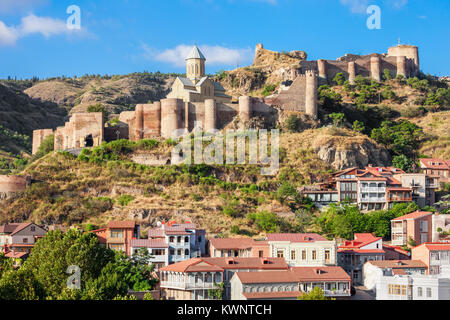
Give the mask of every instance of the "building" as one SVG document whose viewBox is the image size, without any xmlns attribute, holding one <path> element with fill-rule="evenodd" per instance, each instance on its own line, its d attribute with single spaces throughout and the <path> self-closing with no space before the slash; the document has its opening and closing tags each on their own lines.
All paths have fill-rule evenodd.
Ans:
<svg viewBox="0 0 450 320">
<path fill-rule="evenodd" d="M 341 298 L 347 298 L 351 296 L 351 278 L 341 267 L 296 267 L 285 271 L 261 272 L 236 272 L 231 281 L 231 300 L 283 300 L 296 299 L 304 293 L 307 293 L 315 287 L 320 287 L 324 292 L 326 297 Z"/>
<path fill-rule="evenodd" d="M 412 195 L 412 200 L 416 202 L 420 207 L 431 206 L 436 202 L 436 191 L 439 187 L 439 176 L 421 173 L 404 173 L 399 175 L 395 175 L 396 179 L 402 182 L 402 186 L 410 188 L 413 190 Z"/>
<path fill-rule="evenodd" d="M 440 274 L 444 265 L 450 265 L 450 243 L 424 243 L 412 249 L 412 260 L 420 260 L 426 264 L 427 268 L 427 274 L 436 275 Z"/>
<path fill-rule="evenodd" d="M 256 241 L 252 239 L 248 238 L 215 238 L 209 240 L 209 255 L 212 257 L 257 257 L 261 258 L 270 256 L 269 251 L 269 245 L 267 241 Z"/>
<path fill-rule="evenodd" d="M 386 260 L 382 261 L 369 261 L 363 265 L 363 271 L 364 285 L 366 289 L 375 291 L 378 279 L 389 272 L 393 275 L 405 275 L 426 274 L 427 266 L 422 261 L 418 260 Z"/>
<path fill-rule="evenodd" d="M 450 269 L 447 265 L 443 270 L 443 274 L 439 275 L 421 275 L 417 274 L 409 275 L 394 275 L 389 272 L 379 278 L 376 287 L 376 299 L 379 300 L 450 300 Z"/>
<path fill-rule="evenodd" d="M 174 221 L 167 223 L 162 223 L 159 227 L 148 230 L 148 240 L 157 240 L 165 243 L 168 247 L 164 255 L 168 255 L 163 259 L 170 264 L 179 262 L 193 258 L 205 256 L 206 252 L 206 241 L 205 236 L 207 232 L 203 229 L 198 229 L 196 225 L 192 223 L 178 224 Z M 154 248 L 158 250 L 163 248 Z"/>
<path fill-rule="evenodd" d="M 138 250 L 146 249 L 150 256 L 149 263 L 155 264 L 155 270 L 159 270 L 159 268 L 169 265 L 169 244 L 163 239 L 131 239 L 130 244 L 132 257 Z"/>
<path fill-rule="evenodd" d="M 208 291 L 212 289 L 217 289 L 219 284 L 224 283 L 224 295 L 225 299 L 230 299 L 230 281 L 236 272 L 250 272 L 273 271 L 288 270 L 288 267 L 284 259 L 278 258 L 192 258 L 192 259 L 173 264 L 160 269 L 160 285 L 162 292 L 162 298 L 169 300 L 179 299 L 190 300 L 199 300 L 210 299 Z"/>
<path fill-rule="evenodd" d="M 450 215 L 436 213 L 432 218 L 432 237 L 431 242 L 450 242 L 450 236 L 447 234 L 450 233 Z"/>
<path fill-rule="evenodd" d="M 392 245 L 401 246 L 409 245 L 409 242 L 412 241 L 415 243 L 413 246 L 432 241 L 432 218 L 434 214 L 430 212 L 417 211 L 391 220 L 391 233 Z"/>
<path fill-rule="evenodd" d="M 438 159 L 426 158 L 428 159 L 419 159 L 421 168 L 424 173 L 431 176 L 438 176 L 440 181 L 440 182 L 445 183 L 450 182 L 450 160 L 446 160 Z"/>
<path fill-rule="evenodd" d="M 3 250 L 4 253 L 9 253 L 13 256 L 17 256 L 20 253 L 25 253 L 29 254 L 34 246 L 37 240 L 45 236 L 47 232 L 45 229 L 33 223 L 14 223 L 10 224 L 7 224 L 0 226 L 0 250 Z"/>
<path fill-rule="evenodd" d="M 410 187 L 405 187 L 399 179 L 394 178 L 395 175 L 404 174 L 404 171 L 391 167 L 366 167 L 365 169 L 351 168 L 338 172 L 332 175 L 329 181 L 320 184 L 316 186 L 311 186 L 301 189 L 300 193 L 304 196 L 310 197 L 319 208 L 330 205 L 332 203 L 338 203 L 346 201 L 357 205 L 359 209 L 363 211 L 382 210 L 390 209 L 395 203 L 404 202 L 411 202 L 413 199 L 413 189 Z"/>
<path fill-rule="evenodd" d="M 366 233 L 364 234 L 354 234 L 354 240 L 344 241 L 344 244 L 338 247 L 338 263 L 351 277 L 353 283 L 359 284 L 363 284 L 363 265 L 368 261 L 376 261 L 385 260 L 385 252 L 383 248 L 382 238 L 373 236 L 374 235 Z"/>
<path fill-rule="evenodd" d="M 411 252 L 399 246 L 390 245 L 386 244 L 383 244 L 383 249 L 385 252 L 385 260 L 410 260 L 411 258 Z"/>
<path fill-rule="evenodd" d="M 284 258 L 290 267 L 305 267 L 312 266 L 316 267 L 323 266 L 332 266 L 337 264 L 336 258 L 337 254 L 336 243 L 334 240 L 331 241 L 317 234 L 307 233 L 302 234 L 268 234 L 267 239 L 269 246 L 269 252 L 271 257 Z"/>
<path fill-rule="evenodd" d="M 221 84 L 208 77 L 205 72 L 205 66 L 206 58 L 197 46 L 195 45 L 186 58 L 186 77 L 178 77 L 173 84 L 170 92 L 166 98 L 172 98 L 181 99 L 185 102 L 203 102 L 207 99 L 213 99 L 219 102 L 227 103 L 231 101 L 231 97 L 225 94 L 225 90 Z"/>
<path fill-rule="evenodd" d="M 140 226 L 135 223 L 135 221 L 113 221 L 108 223 L 106 228 L 91 231 L 96 234 L 101 244 L 104 244 L 106 247 L 115 251 L 119 251 L 123 252 L 129 257 L 132 253 L 130 245 L 132 239 L 140 239 Z"/>
<path fill-rule="evenodd" d="M 17 193 L 24 192 L 31 183 L 31 176 L 24 176 L 4 175 L 0 175 L 0 200 L 6 199 L 12 196 Z"/>
</svg>

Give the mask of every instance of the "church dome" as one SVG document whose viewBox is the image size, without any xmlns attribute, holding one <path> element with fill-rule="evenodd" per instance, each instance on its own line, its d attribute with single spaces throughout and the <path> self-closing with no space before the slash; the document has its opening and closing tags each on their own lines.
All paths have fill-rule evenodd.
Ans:
<svg viewBox="0 0 450 320">
<path fill-rule="evenodd" d="M 185 60 L 194 59 L 199 59 L 206 60 L 206 58 L 205 57 L 197 46 L 196 44 L 192 49 L 189 54 L 186 58 Z"/>
</svg>

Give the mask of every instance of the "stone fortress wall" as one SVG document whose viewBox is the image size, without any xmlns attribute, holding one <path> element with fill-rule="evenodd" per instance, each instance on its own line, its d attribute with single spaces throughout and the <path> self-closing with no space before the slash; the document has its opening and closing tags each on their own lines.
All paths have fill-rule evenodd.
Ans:
<svg viewBox="0 0 450 320">
<path fill-rule="evenodd" d="M 7 198 L 13 194 L 19 192 L 23 192 L 25 191 L 27 186 L 29 186 L 31 182 L 31 178 L 30 176 L 26 176 L 0 175 L 0 200 L 3 199 Z"/>
<path fill-rule="evenodd" d="M 97 146 L 104 141 L 110 141 L 118 139 L 130 139 L 134 141 L 159 137 L 170 138 L 175 130 L 182 129 L 192 132 L 195 128 L 195 124 L 201 121 L 203 130 L 208 131 L 215 129 L 221 130 L 237 116 L 244 122 L 248 122 L 254 117 L 267 115 L 278 109 L 303 112 L 313 118 L 317 118 L 318 113 L 317 96 L 317 89 L 319 85 L 331 82 L 338 72 L 342 72 L 352 84 L 358 74 L 367 77 L 380 81 L 384 69 L 388 69 L 392 76 L 401 75 L 408 77 L 416 75 L 420 69 L 418 47 L 407 45 L 399 45 L 388 49 L 388 54 L 374 54 L 363 56 L 348 54 L 336 60 L 300 61 L 299 66 L 290 68 L 286 73 L 291 83 L 287 86 L 282 87 L 278 93 L 266 98 L 255 98 L 247 96 L 239 97 L 239 103 L 224 102 L 220 99 L 212 99 L 205 96 L 201 102 L 187 101 L 181 96 L 177 98 L 168 98 L 149 104 L 138 104 L 134 111 L 122 112 L 119 116 L 119 127 L 105 127 L 102 113 L 75 113 L 64 127 L 58 127 L 54 133 L 55 137 L 55 150 L 63 150 Z M 45 137 L 54 132 L 50 129 L 36 130 L 33 135 L 33 151 L 37 150 Z M 196 59 L 203 63 L 205 58 L 188 58 L 188 68 L 191 59 Z M 200 68 L 199 75 L 203 77 L 204 69 Z M 262 45 L 257 45 L 256 50 L 261 50 Z"/>
</svg>

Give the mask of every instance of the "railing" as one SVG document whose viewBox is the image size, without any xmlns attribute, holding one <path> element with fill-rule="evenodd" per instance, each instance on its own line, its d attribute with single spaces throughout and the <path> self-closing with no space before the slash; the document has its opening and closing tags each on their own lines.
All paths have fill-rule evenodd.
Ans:
<svg viewBox="0 0 450 320">
<path fill-rule="evenodd" d="M 392 227 L 392 232 L 395 233 L 406 233 L 406 228 L 400 227 L 394 227 L 393 229 Z"/>
<path fill-rule="evenodd" d="M 348 296 L 350 295 L 350 291 L 348 290 L 324 290 L 324 294 L 327 296 Z"/>
<path fill-rule="evenodd" d="M 363 192 L 373 192 L 382 193 L 386 192 L 386 188 L 384 187 L 361 187 L 360 191 Z"/>
<path fill-rule="evenodd" d="M 161 287 L 165 287 L 183 289 L 183 290 L 192 289 L 216 289 L 218 288 L 216 284 L 207 282 L 201 283 L 189 283 L 179 282 L 161 281 Z"/>
<path fill-rule="evenodd" d="M 364 197 L 366 198 L 360 197 L 360 202 L 366 203 L 367 202 L 386 202 L 386 197 Z"/>
</svg>

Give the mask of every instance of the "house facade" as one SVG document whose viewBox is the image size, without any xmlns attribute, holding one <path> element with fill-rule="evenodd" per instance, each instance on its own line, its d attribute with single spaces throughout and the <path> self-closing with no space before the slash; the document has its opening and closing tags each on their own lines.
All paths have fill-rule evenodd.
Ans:
<svg viewBox="0 0 450 320">
<path fill-rule="evenodd" d="M 231 281 L 231 300 L 276 300 L 281 299 L 286 300 L 291 299 L 295 299 L 317 287 L 321 288 L 324 292 L 325 296 L 336 298 L 347 298 L 351 296 L 351 278 L 341 267 L 295 267 L 285 271 L 249 273 L 243 272 L 239 272 L 234 275 Z"/>
<path fill-rule="evenodd" d="M 440 275 L 444 266 L 450 265 L 450 243 L 424 243 L 412 249 L 412 260 L 420 260 L 426 264 L 427 268 L 427 274 L 434 275 Z"/>
<path fill-rule="evenodd" d="M 131 253 L 131 257 L 140 250 L 145 249 L 150 256 L 149 260 L 149 264 L 151 263 L 155 265 L 155 270 L 159 270 L 162 267 L 169 265 L 169 246 L 164 240 L 160 239 L 133 239 L 130 241 Z"/>
<path fill-rule="evenodd" d="M 33 223 L 14 223 L 10 224 L 7 224 L 0 226 L 0 250 L 11 252 L 12 256 L 18 253 L 30 253 L 35 244 L 38 239 L 44 237 L 48 231 L 43 228 Z"/>
<path fill-rule="evenodd" d="M 304 267 L 313 266 L 317 267 L 322 266 L 332 266 L 337 264 L 337 246 L 334 240 L 331 241 L 317 234 L 307 233 L 302 234 L 271 234 L 267 235 L 267 241 L 269 245 L 269 253 L 271 257 L 284 258 L 290 267 Z"/>
<path fill-rule="evenodd" d="M 422 173 L 403 173 L 395 176 L 396 179 L 401 181 L 403 186 L 407 187 L 412 189 L 412 200 L 417 203 L 420 207 L 431 206 L 436 202 L 436 191 L 439 187 L 439 176 L 435 175 L 431 175 Z"/>
<path fill-rule="evenodd" d="M 159 227 L 148 230 L 148 240 L 157 240 L 167 244 L 168 248 L 165 252 L 167 255 L 167 260 L 168 264 L 171 264 L 183 261 L 192 258 L 205 256 L 206 252 L 206 237 L 205 239 L 206 231 L 203 229 L 198 229 L 196 225 L 192 223 L 179 224 L 175 222 L 170 222 L 159 225 Z"/>
<path fill-rule="evenodd" d="M 373 236 L 372 234 L 354 234 L 354 240 L 344 241 L 344 244 L 338 247 L 338 264 L 352 277 L 352 282 L 360 285 L 363 284 L 363 265 L 369 261 L 376 261 L 385 260 L 385 252 L 383 248 L 382 238 Z"/>
<path fill-rule="evenodd" d="M 427 270 L 427 266 L 423 262 L 419 260 L 386 260 L 382 261 L 369 261 L 364 264 L 363 269 L 364 286 L 369 290 L 376 291 L 376 285 L 379 278 L 387 274 L 398 275 L 425 275 Z"/>
<path fill-rule="evenodd" d="M 439 182 L 445 183 L 450 182 L 450 160 L 449 160 L 427 158 L 425 159 L 419 159 L 420 163 L 420 166 L 423 172 L 428 175 L 434 176 L 438 176 L 439 178 Z"/>
<path fill-rule="evenodd" d="M 391 220 L 391 233 L 392 245 L 403 246 L 408 245 L 409 241 L 415 242 L 415 245 L 419 245 L 423 243 L 430 242 L 432 241 L 432 223 L 433 213 L 431 212 L 416 211 L 410 214 L 405 215 Z"/>
<path fill-rule="evenodd" d="M 212 239 L 209 239 L 209 244 L 208 249 L 210 257 L 257 257 L 262 258 L 270 256 L 269 251 L 269 245 L 267 241 L 256 241 L 252 239 L 248 238 L 216 238 Z"/>
<path fill-rule="evenodd" d="M 445 266 L 441 275 L 420 275 L 416 274 L 410 275 L 394 275 L 390 274 L 384 275 L 378 279 L 376 287 L 376 299 L 379 300 L 450 300 L 450 270 L 449 266 Z"/>
<path fill-rule="evenodd" d="M 250 272 L 273 271 L 288 270 L 288 267 L 284 259 L 276 258 L 193 258 L 188 260 L 173 264 L 160 269 L 160 285 L 163 299 L 176 299 L 199 300 L 210 299 L 208 291 L 212 289 L 217 289 L 219 284 L 223 282 L 223 295 L 226 300 L 230 299 L 231 292 L 230 281 L 236 272 Z M 198 287 L 191 285 L 191 281 L 197 281 Z M 216 277 L 212 278 L 212 273 L 216 273 Z M 219 273 L 221 277 L 219 280 Z"/>
</svg>

